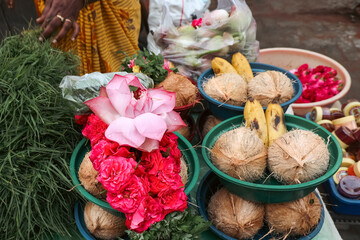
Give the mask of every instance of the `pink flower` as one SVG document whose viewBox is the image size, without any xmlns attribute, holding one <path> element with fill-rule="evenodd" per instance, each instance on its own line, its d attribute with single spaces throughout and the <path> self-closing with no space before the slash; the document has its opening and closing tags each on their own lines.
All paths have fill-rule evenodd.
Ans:
<svg viewBox="0 0 360 240">
<path fill-rule="evenodd" d="M 158 195 L 161 204 L 162 204 L 166 214 L 167 214 L 174 211 L 184 211 L 187 207 L 187 197 L 185 193 L 184 192 L 184 188 L 179 188 L 173 187 L 160 192 Z"/>
<path fill-rule="evenodd" d="M 88 114 L 84 114 L 82 115 L 75 115 L 75 120 L 77 124 L 81 125 L 85 125 L 87 123 L 89 115 Z"/>
<path fill-rule="evenodd" d="M 144 151 L 142 155 L 140 164 L 145 168 L 146 172 L 150 175 L 157 175 L 158 171 L 161 171 L 163 168 L 163 157 L 159 150 L 155 150 L 149 153 L 145 152 Z"/>
<path fill-rule="evenodd" d="M 132 214 L 127 214 L 126 217 L 126 226 L 131 230 L 140 233 L 148 229 L 153 223 L 158 222 L 164 219 L 165 215 L 163 211 L 163 209 L 157 200 L 149 196 L 145 197 L 144 197 L 139 205 L 138 209 Z"/>
<path fill-rule="evenodd" d="M 170 62 L 165 59 L 164 60 L 163 68 L 169 72 L 167 73 L 170 73 L 174 71 L 169 68 L 171 68 L 170 63 Z"/>
<path fill-rule="evenodd" d="M 153 175 L 148 176 L 149 182 L 150 180 L 150 193 L 157 195 L 158 193 L 167 189 L 171 186 L 172 183 L 168 182 L 164 179 L 162 174 L 158 175 L 160 176 L 151 176 Z"/>
<path fill-rule="evenodd" d="M 100 168 L 99 173 L 97 179 L 103 186 L 106 190 L 115 193 L 119 193 L 129 180 L 134 172 L 136 167 L 137 163 L 134 159 L 130 158 L 126 158 L 117 156 L 110 156 L 102 162 Z"/>
<path fill-rule="evenodd" d="M 202 18 L 198 18 L 200 19 L 194 19 L 192 22 L 192 26 L 195 28 L 201 27 L 202 23 Z"/>
<path fill-rule="evenodd" d="M 98 141 L 105 138 L 105 135 L 104 135 L 106 128 L 107 130 L 108 125 L 102 121 L 99 117 L 93 114 L 92 114 L 88 117 L 86 125 L 83 129 L 82 132 L 83 136 L 87 137 L 89 140 L 90 138 L 91 146 L 95 145 Z"/>
<path fill-rule="evenodd" d="M 142 178 L 132 175 L 130 179 L 126 183 L 121 193 L 117 193 L 107 192 L 107 200 L 111 206 L 115 209 L 124 213 L 132 213 L 136 211 L 143 198 L 148 195 L 150 189 L 149 182 L 147 178 Z"/>
<path fill-rule="evenodd" d="M 166 131 L 175 131 L 185 125 L 179 114 L 173 111 L 175 104 L 175 93 L 171 93 L 161 89 L 152 89 L 146 90 L 135 75 L 129 74 L 123 76 L 115 75 L 106 87 L 107 96 L 100 96 L 85 102 L 96 115 L 109 125 L 105 133 L 105 137 L 122 145 L 125 145 L 149 152 L 159 147 L 159 142 Z M 133 93 L 130 90 L 129 85 L 136 87 L 140 89 L 140 94 L 135 98 Z"/>
<path fill-rule="evenodd" d="M 133 68 L 135 65 L 135 59 L 131 59 L 133 60 L 130 60 L 130 64 L 128 64 L 129 69 L 130 68 Z"/>
</svg>

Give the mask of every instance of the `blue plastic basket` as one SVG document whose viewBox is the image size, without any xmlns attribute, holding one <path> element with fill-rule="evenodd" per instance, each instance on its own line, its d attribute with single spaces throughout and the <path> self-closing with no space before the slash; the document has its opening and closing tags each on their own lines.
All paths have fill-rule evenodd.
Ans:
<svg viewBox="0 0 360 240">
<path fill-rule="evenodd" d="M 350 215 L 360 215 L 360 200 L 358 199 L 350 199 L 343 196 L 338 192 L 336 185 L 332 177 L 330 179 L 326 181 L 323 185 L 325 189 L 328 194 L 328 199 L 331 203 L 331 207 L 336 213 Z"/>
<path fill-rule="evenodd" d="M 207 210 L 207 206 L 209 201 L 211 197 L 218 189 L 222 187 L 222 185 L 218 177 L 210 170 L 203 178 L 200 183 L 198 188 L 197 195 L 197 203 L 199 207 L 199 211 L 202 216 L 205 220 L 209 221 Z M 296 240 L 294 239 L 303 240 L 308 240 L 314 238 L 320 231 L 324 223 L 324 218 L 325 216 L 323 204 L 321 210 L 321 215 L 320 220 L 317 226 L 312 232 L 305 236 L 299 237 L 288 237 L 287 240 Z M 279 239 L 279 236 L 272 234 L 265 236 L 269 231 L 269 227 L 265 226 L 254 236 L 253 240 L 257 240 L 262 239 L 262 240 Z M 214 225 L 211 225 L 209 229 L 221 239 L 228 240 L 236 240 L 236 239 L 227 235 L 221 231 L 217 229 Z M 316 196 L 320 199 L 319 195 L 315 192 Z"/>
<path fill-rule="evenodd" d="M 213 77 L 214 73 L 212 69 L 205 70 L 205 72 L 201 74 L 197 82 L 197 85 L 200 93 L 204 99 L 213 115 L 223 120 L 232 117 L 243 114 L 244 106 L 237 106 L 224 103 L 216 100 L 207 95 L 204 91 L 203 86 L 204 82 Z M 284 112 L 288 109 L 289 105 L 293 103 L 301 96 L 303 88 L 301 83 L 299 79 L 295 75 L 284 69 L 274 66 L 266 64 L 260 63 L 249 63 L 255 76 L 258 72 L 259 73 L 271 70 L 278 71 L 283 73 L 287 75 L 292 81 L 294 89 L 294 97 L 290 100 L 284 103 L 280 104 L 284 111 Z M 266 109 L 264 106 L 264 110 Z"/>
</svg>

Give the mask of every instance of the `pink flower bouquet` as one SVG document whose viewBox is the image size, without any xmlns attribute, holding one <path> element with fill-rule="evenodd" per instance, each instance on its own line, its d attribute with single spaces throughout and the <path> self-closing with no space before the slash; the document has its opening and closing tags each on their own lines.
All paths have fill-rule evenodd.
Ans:
<svg viewBox="0 0 360 240">
<path fill-rule="evenodd" d="M 84 103 L 94 112 L 87 119 L 77 118 L 81 123 L 85 122 L 82 134 L 91 141 L 91 152 L 90 159 L 94 168 L 98 173 L 97 179 L 107 191 L 106 199 L 113 208 L 125 214 L 127 227 L 131 230 L 139 233 L 145 231 L 154 223 L 163 220 L 166 215 L 175 211 L 184 211 L 187 207 L 187 197 L 184 191 L 184 185 L 179 174 L 180 173 L 181 153 L 177 145 L 177 137 L 173 132 L 186 125 L 178 114 L 173 111 L 175 104 L 175 93 L 171 93 L 161 89 L 147 89 L 142 85 L 137 77 L 131 74 L 125 76 L 115 75 L 108 85 L 100 90 L 99 96 Z"/>
</svg>

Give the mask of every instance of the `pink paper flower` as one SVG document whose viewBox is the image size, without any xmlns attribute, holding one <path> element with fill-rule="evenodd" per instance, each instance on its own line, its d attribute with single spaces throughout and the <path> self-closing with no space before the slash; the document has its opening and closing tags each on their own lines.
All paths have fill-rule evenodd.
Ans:
<svg viewBox="0 0 360 240">
<path fill-rule="evenodd" d="M 107 124 L 109 125 L 105 133 L 105 137 L 122 145 L 125 145 L 149 152 L 159 147 L 159 142 L 166 131 L 175 131 L 185 125 L 179 114 L 173 111 L 175 104 L 175 93 L 171 93 L 161 89 L 152 89 L 146 90 L 135 75 L 129 74 L 123 76 L 115 75 L 106 87 L 107 96 L 100 96 L 85 102 L 95 114 Z M 129 85 L 139 88 L 140 90 L 135 98 L 134 94 L 130 90 Z"/>
<path fill-rule="evenodd" d="M 137 163 L 134 159 L 130 158 L 126 158 L 117 156 L 110 156 L 102 162 L 97 179 L 103 186 L 106 190 L 115 193 L 120 193 L 135 171 L 135 166 L 136 168 Z"/>
<path fill-rule="evenodd" d="M 133 60 L 130 60 L 130 64 L 128 64 L 129 69 L 130 68 L 133 68 L 135 65 L 135 59 L 131 59 Z"/>
<path fill-rule="evenodd" d="M 148 195 L 150 189 L 149 182 L 147 178 L 143 178 L 132 175 L 130 179 L 126 182 L 124 182 L 124 186 L 121 193 L 117 193 L 109 192 L 107 194 L 107 200 L 111 206 L 115 209 L 124 213 L 132 213 L 136 211 L 143 198 Z"/>
</svg>

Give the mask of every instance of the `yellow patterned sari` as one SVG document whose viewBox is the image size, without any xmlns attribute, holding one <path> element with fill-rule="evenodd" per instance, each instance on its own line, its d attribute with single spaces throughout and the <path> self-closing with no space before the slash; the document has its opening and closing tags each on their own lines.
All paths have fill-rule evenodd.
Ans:
<svg viewBox="0 0 360 240">
<path fill-rule="evenodd" d="M 58 45 L 63 51 L 74 50 L 79 56 L 82 62 L 80 71 L 81 75 L 87 73 L 96 71 L 103 72 L 110 72 L 119 71 L 120 65 L 124 55 L 117 52 L 122 51 L 131 56 L 138 50 L 138 41 L 141 19 L 140 5 L 139 0 L 100 0 L 89 5 L 81 10 L 77 21 L 80 26 L 80 34 L 73 43 L 70 39 L 72 32 L 71 30 L 66 37 L 60 41 Z M 45 0 L 34 0 L 38 15 L 40 16 L 45 6 Z"/>
</svg>

